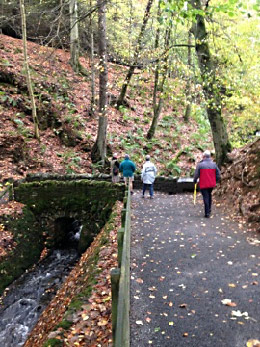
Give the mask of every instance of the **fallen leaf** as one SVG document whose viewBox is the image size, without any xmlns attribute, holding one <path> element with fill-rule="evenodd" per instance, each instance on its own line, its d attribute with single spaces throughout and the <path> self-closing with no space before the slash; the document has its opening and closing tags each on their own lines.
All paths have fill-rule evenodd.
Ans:
<svg viewBox="0 0 260 347">
<path fill-rule="evenodd" d="M 239 310 L 235 311 L 231 311 L 231 315 L 235 317 L 242 317 L 243 316 L 248 317 L 248 313 L 246 312 L 242 312 Z"/>
<path fill-rule="evenodd" d="M 236 284 L 230 283 L 227 285 L 232 288 L 235 288 L 237 286 L 235 285 Z"/>
<path fill-rule="evenodd" d="M 140 278 L 139 278 L 135 281 L 138 283 L 142 284 L 143 282 L 144 281 Z"/>
<path fill-rule="evenodd" d="M 108 321 L 104 319 L 102 320 L 99 322 L 98 321 L 98 326 L 104 326 L 108 324 Z"/>
<path fill-rule="evenodd" d="M 250 347 L 260 347 L 260 341 L 255 339 L 251 339 L 247 341 L 247 345 L 245 346 Z"/>
<path fill-rule="evenodd" d="M 137 323 L 135 324 L 139 325 L 143 325 L 143 321 L 139 320 L 135 322 Z"/>
<path fill-rule="evenodd" d="M 231 299 L 225 299 L 221 300 L 222 304 L 227 305 L 225 306 L 236 307 L 237 306 L 236 303 L 232 302 Z"/>
</svg>

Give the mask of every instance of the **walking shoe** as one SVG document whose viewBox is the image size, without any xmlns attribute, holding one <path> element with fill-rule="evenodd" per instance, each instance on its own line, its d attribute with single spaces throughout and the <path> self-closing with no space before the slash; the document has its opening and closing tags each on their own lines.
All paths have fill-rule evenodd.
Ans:
<svg viewBox="0 0 260 347">
<path fill-rule="evenodd" d="M 207 218 L 210 218 L 210 215 L 208 214 L 203 217 Z"/>
<path fill-rule="evenodd" d="M 142 194 L 142 198 L 145 198 L 144 194 L 143 196 Z"/>
<path fill-rule="evenodd" d="M 154 197 L 152 196 L 150 196 L 150 199 L 154 199 Z"/>
</svg>

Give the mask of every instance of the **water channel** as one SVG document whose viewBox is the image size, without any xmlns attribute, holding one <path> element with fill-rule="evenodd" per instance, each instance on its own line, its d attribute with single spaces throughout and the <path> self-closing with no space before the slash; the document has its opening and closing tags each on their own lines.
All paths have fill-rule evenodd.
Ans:
<svg viewBox="0 0 260 347">
<path fill-rule="evenodd" d="M 79 259 L 79 255 L 74 247 L 69 249 L 64 249 L 54 250 L 51 255 L 38 264 L 34 269 L 24 274 L 10 285 L 7 295 L 3 298 L 3 305 L 0 306 L 0 347 L 14 347 L 23 346 L 30 332 L 38 321 L 40 315 L 57 292 L 65 278 L 71 270 L 76 261 Z M 75 236 L 76 241 L 79 235 L 79 231 Z"/>
</svg>

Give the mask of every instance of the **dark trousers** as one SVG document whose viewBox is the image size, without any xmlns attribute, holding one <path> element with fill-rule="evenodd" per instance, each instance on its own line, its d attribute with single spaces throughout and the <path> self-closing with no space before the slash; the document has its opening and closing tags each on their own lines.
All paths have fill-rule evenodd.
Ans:
<svg viewBox="0 0 260 347">
<path fill-rule="evenodd" d="M 153 196 L 153 184 L 147 184 L 143 183 L 143 196 L 145 193 L 146 189 L 149 189 L 150 196 Z"/>
<path fill-rule="evenodd" d="M 203 197 L 205 212 L 205 216 L 209 216 L 211 212 L 212 198 L 212 192 L 213 188 L 205 188 L 200 190 Z"/>
</svg>

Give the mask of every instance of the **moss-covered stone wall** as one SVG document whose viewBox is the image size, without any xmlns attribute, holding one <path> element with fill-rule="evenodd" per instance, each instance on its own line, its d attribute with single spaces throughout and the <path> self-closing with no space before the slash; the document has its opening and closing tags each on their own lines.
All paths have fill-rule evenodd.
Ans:
<svg viewBox="0 0 260 347">
<path fill-rule="evenodd" d="M 42 251 L 44 247 L 44 237 L 39 224 L 33 212 L 29 210 L 26 206 L 23 210 L 23 215 L 18 217 L 1 216 L 0 223 L 4 224 L 6 229 L 13 232 L 13 239 L 16 244 L 15 248 L 10 252 L 8 254 L 5 258 L 1 259 L 0 266 L 0 294 L 14 279 L 19 277 L 24 271 L 39 260 Z"/>
<path fill-rule="evenodd" d="M 117 200 L 123 200 L 125 188 L 124 185 L 86 180 L 64 181 L 49 181 L 25 183 L 20 184 L 14 188 L 14 197 L 16 201 L 22 202 L 25 206 L 23 215 L 18 218 L 2 217 L 0 221 L 14 234 L 14 241 L 17 245 L 12 253 L 9 253 L 7 257 L 0 262 L 0 294 L 6 286 L 23 273 L 25 269 L 37 262 L 44 247 L 50 249 L 59 244 L 61 236 L 54 222 L 61 218 L 72 218 L 79 221 L 82 225 L 82 229 L 79 244 L 79 252 L 84 252 L 97 234 L 106 223 Z"/>
</svg>

